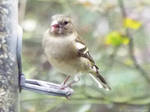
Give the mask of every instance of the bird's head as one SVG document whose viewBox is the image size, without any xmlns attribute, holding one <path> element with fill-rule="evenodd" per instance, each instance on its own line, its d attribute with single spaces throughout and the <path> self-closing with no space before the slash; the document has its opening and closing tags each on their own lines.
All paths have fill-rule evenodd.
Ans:
<svg viewBox="0 0 150 112">
<path fill-rule="evenodd" d="M 68 35 L 72 33 L 74 29 L 71 18 L 69 16 L 59 15 L 61 14 L 52 16 L 52 19 L 50 27 L 50 32 L 55 35 Z"/>
</svg>

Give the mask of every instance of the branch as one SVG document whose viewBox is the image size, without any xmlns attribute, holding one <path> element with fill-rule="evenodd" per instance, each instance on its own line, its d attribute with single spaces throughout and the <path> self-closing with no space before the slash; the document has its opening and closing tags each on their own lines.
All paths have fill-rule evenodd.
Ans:
<svg viewBox="0 0 150 112">
<path fill-rule="evenodd" d="M 120 44 L 119 46 L 115 46 L 113 50 L 112 54 L 110 54 L 109 59 L 110 60 L 108 64 L 109 68 L 110 71 L 111 67 L 112 69 L 115 62 L 115 58 L 117 54 L 120 47 Z"/>
<path fill-rule="evenodd" d="M 126 32 L 126 36 L 128 37 L 130 42 L 129 41 L 129 46 L 128 50 L 129 48 L 129 53 L 130 57 L 132 60 L 136 69 L 137 69 L 147 82 L 150 83 L 150 78 L 147 73 L 138 63 L 135 56 L 134 51 L 134 44 L 133 39 L 131 33 L 130 34 L 128 27 L 125 32 Z M 123 18 L 126 18 L 127 16 L 127 15 L 123 1 L 124 0 L 118 0 L 118 1 L 120 8 L 120 9 L 122 13 Z"/>
</svg>

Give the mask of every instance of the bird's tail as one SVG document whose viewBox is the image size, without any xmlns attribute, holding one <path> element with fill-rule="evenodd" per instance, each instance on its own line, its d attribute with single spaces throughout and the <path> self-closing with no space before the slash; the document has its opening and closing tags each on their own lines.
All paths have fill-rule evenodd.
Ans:
<svg viewBox="0 0 150 112">
<path fill-rule="evenodd" d="M 96 81 L 99 87 L 99 88 L 103 88 L 108 91 L 112 89 L 111 88 L 107 83 L 103 77 L 102 77 L 98 71 L 98 70 L 95 72 L 91 72 L 90 76 Z"/>
</svg>

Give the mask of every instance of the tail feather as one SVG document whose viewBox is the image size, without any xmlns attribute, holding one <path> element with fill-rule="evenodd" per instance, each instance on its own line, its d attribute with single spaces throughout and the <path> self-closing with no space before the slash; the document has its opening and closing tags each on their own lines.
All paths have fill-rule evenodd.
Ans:
<svg viewBox="0 0 150 112">
<path fill-rule="evenodd" d="M 104 78 L 100 75 L 98 71 L 94 73 L 91 73 L 90 75 L 97 83 L 99 87 L 99 88 L 103 88 L 108 91 L 112 89 L 111 88 L 107 83 Z"/>
</svg>

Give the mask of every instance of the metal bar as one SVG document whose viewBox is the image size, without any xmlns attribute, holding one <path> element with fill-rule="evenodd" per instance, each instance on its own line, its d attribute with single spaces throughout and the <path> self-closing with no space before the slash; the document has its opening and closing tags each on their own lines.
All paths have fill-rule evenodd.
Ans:
<svg viewBox="0 0 150 112">
<path fill-rule="evenodd" d="M 39 93 L 42 93 L 55 96 L 62 96 L 67 97 L 72 95 L 73 93 L 73 89 L 70 89 L 72 88 L 67 87 L 63 89 L 59 88 L 62 86 L 59 84 L 57 84 L 49 82 L 37 80 L 31 79 L 25 79 L 24 75 L 22 75 L 21 78 L 21 85 L 22 89 L 28 90 Z"/>
</svg>

